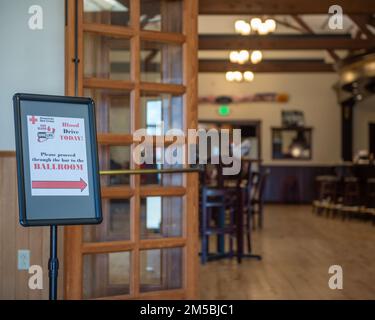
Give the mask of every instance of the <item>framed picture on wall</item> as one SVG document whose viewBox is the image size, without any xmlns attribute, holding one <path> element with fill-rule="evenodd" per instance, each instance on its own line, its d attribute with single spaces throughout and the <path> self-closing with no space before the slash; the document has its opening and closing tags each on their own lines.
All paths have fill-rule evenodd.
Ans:
<svg viewBox="0 0 375 320">
<path fill-rule="evenodd" d="M 282 127 L 280 128 L 271 128 L 272 132 L 272 158 L 275 159 L 306 160 L 312 160 L 312 128 L 303 127 L 301 128 L 286 128 Z"/>
</svg>

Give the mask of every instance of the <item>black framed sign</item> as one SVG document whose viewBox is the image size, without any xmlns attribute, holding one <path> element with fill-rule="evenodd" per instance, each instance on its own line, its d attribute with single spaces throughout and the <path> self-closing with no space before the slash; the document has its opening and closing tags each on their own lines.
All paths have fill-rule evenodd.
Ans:
<svg viewBox="0 0 375 320">
<path fill-rule="evenodd" d="M 102 220 L 100 189 L 94 103 L 92 99 L 84 98 L 27 94 L 17 94 L 13 97 L 15 124 L 20 224 L 25 226 L 65 225 L 82 224 L 99 224 Z"/>
</svg>

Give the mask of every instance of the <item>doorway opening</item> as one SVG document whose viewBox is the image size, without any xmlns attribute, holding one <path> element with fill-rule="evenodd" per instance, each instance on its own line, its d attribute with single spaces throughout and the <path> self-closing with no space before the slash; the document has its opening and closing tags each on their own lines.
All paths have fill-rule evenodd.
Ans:
<svg viewBox="0 0 375 320">
<path fill-rule="evenodd" d="M 198 124 L 198 128 L 207 129 L 218 129 L 216 130 L 225 129 L 231 129 L 229 130 L 237 129 L 241 129 L 241 142 L 242 150 L 241 150 L 243 158 L 255 159 L 260 160 L 262 155 L 261 150 L 261 120 L 224 120 L 226 121 L 218 120 L 199 120 Z"/>
</svg>

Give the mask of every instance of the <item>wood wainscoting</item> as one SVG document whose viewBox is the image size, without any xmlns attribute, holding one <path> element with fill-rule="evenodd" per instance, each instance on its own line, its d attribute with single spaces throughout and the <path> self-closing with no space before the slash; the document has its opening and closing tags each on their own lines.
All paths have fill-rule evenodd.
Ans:
<svg viewBox="0 0 375 320">
<path fill-rule="evenodd" d="M 266 203 L 293 204 L 305 204 L 310 203 L 313 201 L 315 193 L 315 177 L 321 175 L 334 174 L 334 166 L 314 165 L 265 165 L 261 168 L 271 171 L 267 182 L 265 188 L 264 198 Z"/>
<path fill-rule="evenodd" d="M 11 151 L 0 151 L 0 299 L 48 299 L 48 270 L 49 248 L 49 227 L 44 227 L 25 228 L 19 225 L 17 194 L 17 174 L 15 152 Z M 30 265 L 40 265 L 43 269 L 43 290 L 30 290 L 28 286 L 28 282 L 31 275 L 27 270 L 17 270 L 17 252 L 21 249 L 25 249 L 30 250 Z M 63 286 L 63 231 L 61 226 L 59 229 L 59 258 L 60 262 L 59 279 L 59 298 L 62 298 Z"/>
</svg>

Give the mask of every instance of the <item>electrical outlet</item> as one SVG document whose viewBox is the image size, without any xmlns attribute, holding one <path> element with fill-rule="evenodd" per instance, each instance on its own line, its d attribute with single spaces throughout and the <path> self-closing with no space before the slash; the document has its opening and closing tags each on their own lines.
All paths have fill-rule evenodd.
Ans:
<svg viewBox="0 0 375 320">
<path fill-rule="evenodd" d="M 18 270 L 29 270 L 30 264 L 30 250 L 18 250 Z"/>
</svg>

